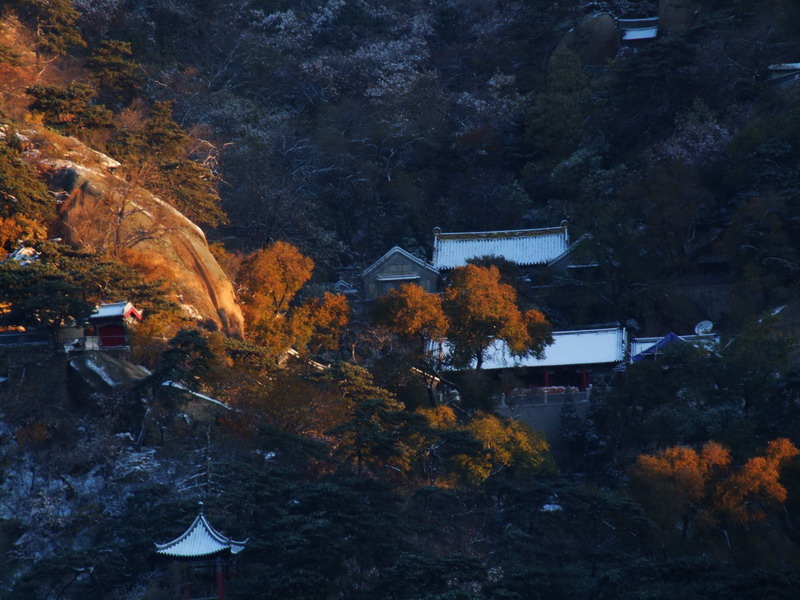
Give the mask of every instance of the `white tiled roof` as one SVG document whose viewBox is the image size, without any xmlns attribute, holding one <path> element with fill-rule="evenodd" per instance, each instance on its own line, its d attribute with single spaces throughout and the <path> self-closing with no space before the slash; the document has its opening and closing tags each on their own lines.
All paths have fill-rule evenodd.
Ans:
<svg viewBox="0 0 800 600">
<path fill-rule="evenodd" d="M 164 555 L 178 557 L 205 557 L 229 550 L 232 554 L 237 554 L 243 550 L 247 541 L 234 541 L 217 532 L 208 522 L 202 512 L 201 512 L 186 532 L 174 540 L 164 544 L 156 544 L 157 553 Z"/>
<path fill-rule="evenodd" d="M 110 303 L 101 303 L 96 309 L 90 318 L 95 319 L 115 317 L 121 318 L 133 313 L 138 319 L 141 319 L 141 314 L 129 301 L 120 301 L 122 302 Z"/>
<path fill-rule="evenodd" d="M 436 232 L 434 241 L 433 264 L 438 269 L 450 269 L 467 265 L 467 259 L 492 256 L 506 259 L 521 266 L 526 266 L 547 263 L 563 254 L 570 247 L 566 225 L 558 227 L 535 229 L 480 232 L 445 233 Z"/>
<path fill-rule="evenodd" d="M 652 27 L 647 27 L 629 28 L 623 29 L 623 40 L 629 40 L 652 39 L 657 37 L 658 29 L 657 25 Z"/>
<path fill-rule="evenodd" d="M 544 355 L 541 359 L 532 356 L 516 357 L 511 354 L 506 343 L 501 340 L 494 340 L 485 353 L 482 369 L 486 370 L 519 367 L 544 367 L 617 363 L 624 360 L 628 333 L 622 328 L 552 332 L 554 342 L 545 348 Z"/>
</svg>

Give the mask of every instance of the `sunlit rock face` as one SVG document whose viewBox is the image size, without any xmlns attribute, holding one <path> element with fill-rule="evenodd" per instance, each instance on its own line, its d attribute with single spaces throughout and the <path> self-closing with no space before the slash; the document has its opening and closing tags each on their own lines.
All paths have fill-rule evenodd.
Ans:
<svg viewBox="0 0 800 600">
<path fill-rule="evenodd" d="M 52 187 L 63 189 L 68 193 L 59 210 L 65 242 L 87 250 L 108 252 L 142 272 L 147 280 L 165 279 L 170 285 L 173 298 L 191 316 L 236 338 L 244 335 L 244 321 L 240 307 L 236 303 L 232 284 L 210 251 L 205 235 L 199 227 L 173 207 L 140 187 L 136 179 L 127 181 L 115 173 L 120 163 L 87 148 L 74 139 L 61 138 L 68 141 L 73 152 L 64 154 L 65 158 L 31 155 L 37 167 L 48 175 Z"/>
<path fill-rule="evenodd" d="M 659 25 L 660 31 L 664 34 L 674 34 L 679 35 L 685 33 L 690 29 L 697 24 L 702 11 L 706 3 L 702 0 L 660 0 L 659 5 Z"/>
</svg>

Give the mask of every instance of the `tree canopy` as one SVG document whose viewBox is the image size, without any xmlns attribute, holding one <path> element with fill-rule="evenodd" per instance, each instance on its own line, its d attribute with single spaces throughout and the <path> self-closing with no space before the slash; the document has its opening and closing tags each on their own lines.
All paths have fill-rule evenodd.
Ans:
<svg viewBox="0 0 800 600">
<path fill-rule="evenodd" d="M 548 326 L 543 314 L 533 308 L 523 312 L 518 306 L 516 290 L 510 285 L 501 282 L 499 270 L 492 265 L 486 268 L 473 265 L 468 265 L 454 270 L 451 283 L 445 292 L 443 307 L 451 325 L 447 335 L 452 347 L 452 360 L 455 365 L 468 367 L 473 361 L 480 370 L 487 349 L 495 338 L 504 341 L 512 353 L 519 355 L 531 354 L 541 354 L 544 348 L 551 340 Z"/>
<path fill-rule="evenodd" d="M 303 287 L 311 278 L 315 263 L 290 243 L 277 241 L 263 249 L 253 253 L 243 261 L 239 271 L 238 279 L 252 337 L 276 355 L 293 346 L 300 348 L 311 347 L 317 349 L 338 349 L 340 336 L 348 322 L 349 308 L 345 296 L 326 292 L 320 297 L 311 297 L 301 300 L 298 296 Z"/>
</svg>

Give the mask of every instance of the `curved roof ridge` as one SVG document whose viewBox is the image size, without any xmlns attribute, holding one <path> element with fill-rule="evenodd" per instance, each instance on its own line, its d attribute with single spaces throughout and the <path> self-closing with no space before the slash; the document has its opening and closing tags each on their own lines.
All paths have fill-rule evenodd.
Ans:
<svg viewBox="0 0 800 600">
<path fill-rule="evenodd" d="M 187 530 L 178 537 L 171 541 L 163 544 L 156 543 L 156 553 L 179 557 L 197 557 L 208 556 L 226 551 L 236 554 L 242 551 L 250 538 L 240 541 L 236 541 L 223 535 L 210 524 L 201 510 Z"/>
<path fill-rule="evenodd" d="M 481 239 L 495 237 L 522 237 L 549 234 L 558 232 L 562 232 L 567 229 L 564 225 L 555 226 L 540 228 L 516 229 L 485 231 L 447 232 L 441 232 L 435 233 L 435 238 L 441 238 L 458 239 L 463 236 L 465 238 L 477 238 Z"/>
<path fill-rule="evenodd" d="M 438 269 L 416 256 L 407 251 L 399 246 L 396 245 L 388 251 L 373 263 L 362 271 L 362 276 L 365 276 L 374 270 L 382 264 L 393 254 L 398 253 L 419 265 L 431 271 L 438 273 Z"/>
</svg>

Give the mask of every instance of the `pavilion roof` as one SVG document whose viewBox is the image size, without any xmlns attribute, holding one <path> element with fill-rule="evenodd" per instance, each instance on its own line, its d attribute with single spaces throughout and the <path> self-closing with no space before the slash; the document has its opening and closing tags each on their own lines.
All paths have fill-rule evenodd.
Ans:
<svg viewBox="0 0 800 600">
<path fill-rule="evenodd" d="M 210 556 L 228 551 L 232 554 L 237 554 L 243 550 L 248 540 L 240 541 L 235 541 L 223 535 L 212 527 L 201 511 L 189 528 L 181 536 L 164 544 L 156 544 L 156 553 L 174 557 L 198 558 Z"/>
</svg>

